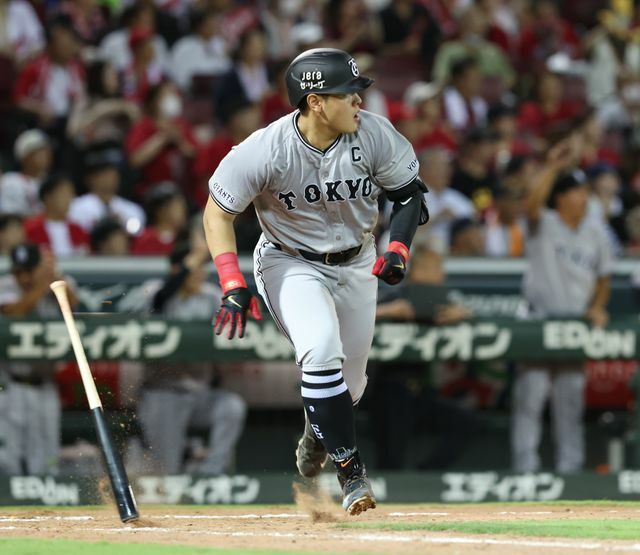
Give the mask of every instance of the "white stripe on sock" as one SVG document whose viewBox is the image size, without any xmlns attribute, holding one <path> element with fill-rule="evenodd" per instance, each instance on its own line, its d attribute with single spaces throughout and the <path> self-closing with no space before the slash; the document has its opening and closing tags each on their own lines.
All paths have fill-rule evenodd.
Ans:
<svg viewBox="0 0 640 555">
<path fill-rule="evenodd" d="M 344 392 L 348 390 L 346 383 L 343 382 L 339 385 L 332 388 L 324 389 L 312 389 L 301 387 L 301 393 L 303 398 L 314 399 L 322 399 L 337 396 Z"/>
<path fill-rule="evenodd" d="M 337 381 L 342 378 L 342 373 L 339 371 L 334 374 L 327 376 L 317 376 L 306 372 L 302 374 L 302 381 L 312 384 L 327 383 Z"/>
</svg>

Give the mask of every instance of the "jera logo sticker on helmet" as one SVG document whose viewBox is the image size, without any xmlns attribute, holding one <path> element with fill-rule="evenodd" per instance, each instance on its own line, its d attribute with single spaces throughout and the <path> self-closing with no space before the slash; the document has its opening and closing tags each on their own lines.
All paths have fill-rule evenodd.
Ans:
<svg viewBox="0 0 640 555">
<path fill-rule="evenodd" d="M 323 79 L 323 75 L 321 71 L 315 70 L 317 71 L 302 71 L 300 81 L 300 86 L 301 90 L 310 89 L 320 89 L 324 88 L 325 80 Z"/>
<path fill-rule="evenodd" d="M 350 66 L 352 72 L 355 77 L 359 77 L 359 70 L 357 66 L 356 62 L 354 58 L 351 58 L 348 62 Z"/>
</svg>

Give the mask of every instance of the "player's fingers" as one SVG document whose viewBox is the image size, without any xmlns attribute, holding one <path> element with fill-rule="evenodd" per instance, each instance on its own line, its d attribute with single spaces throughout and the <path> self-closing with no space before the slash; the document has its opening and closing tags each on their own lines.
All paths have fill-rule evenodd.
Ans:
<svg viewBox="0 0 640 555">
<path fill-rule="evenodd" d="M 224 317 L 226 313 L 226 309 L 222 308 L 216 313 L 216 316 L 214 326 L 214 331 L 216 335 L 220 335 L 224 327 Z"/>
<path fill-rule="evenodd" d="M 372 274 L 376 276 L 379 276 L 385 264 L 385 259 L 381 256 L 376 259 L 376 260 L 373 267 Z"/>
<path fill-rule="evenodd" d="M 238 337 L 243 339 L 244 335 L 246 320 L 246 316 L 244 312 L 240 313 L 238 313 L 236 317 L 237 321 Z"/>
<path fill-rule="evenodd" d="M 252 297 L 250 303 L 249 308 L 249 312 L 251 316 L 252 317 L 256 320 L 261 320 L 262 316 L 258 300 L 254 297 Z"/>
<path fill-rule="evenodd" d="M 236 329 L 236 316 L 235 312 L 228 315 L 228 319 L 224 322 L 230 322 L 229 332 L 228 333 L 227 337 L 228 339 L 232 339 L 234 337 Z"/>
</svg>

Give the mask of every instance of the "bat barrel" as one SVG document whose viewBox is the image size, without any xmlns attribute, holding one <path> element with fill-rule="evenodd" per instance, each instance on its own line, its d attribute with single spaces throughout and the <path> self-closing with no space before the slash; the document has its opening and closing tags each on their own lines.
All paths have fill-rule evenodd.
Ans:
<svg viewBox="0 0 640 555">
<path fill-rule="evenodd" d="M 99 442 L 102 447 L 102 451 L 110 480 L 121 521 L 126 522 L 137 520 L 139 516 L 136 502 L 123 464 L 121 458 L 115 448 L 113 440 L 106 421 L 102 407 L 95 407 L 92 411 Z"/>
</svg>

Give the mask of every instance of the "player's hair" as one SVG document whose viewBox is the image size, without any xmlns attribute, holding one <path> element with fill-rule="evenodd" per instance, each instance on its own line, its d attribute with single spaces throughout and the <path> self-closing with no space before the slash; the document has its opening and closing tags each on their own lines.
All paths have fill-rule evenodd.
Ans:
<svg viewBox="0 0 640 555">
<path fill-rule="evenodd" d="M 300 101 L 297 106 L 298 109 L 302 115 L 306 115 L 308 113 L 309 109 L 308 102 L 307 104 L 307 99 L 308 95 L 305 95 Z"/>
</svg>

